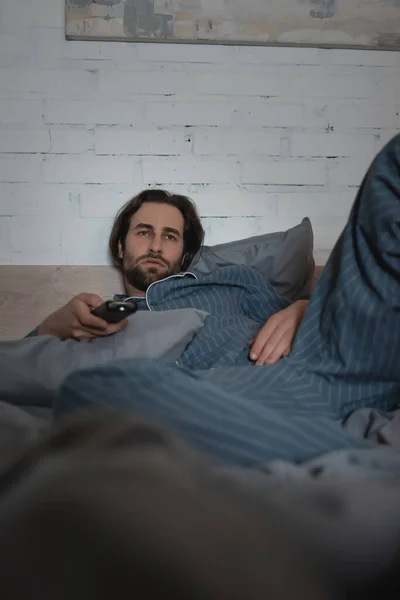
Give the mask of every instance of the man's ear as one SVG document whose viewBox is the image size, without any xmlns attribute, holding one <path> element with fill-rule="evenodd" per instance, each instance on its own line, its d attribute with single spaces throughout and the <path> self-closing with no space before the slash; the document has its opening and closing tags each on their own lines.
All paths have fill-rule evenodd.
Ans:
<svg viewBox="0 0 400 600">
<path fill-rule="evenodd" d="M 120 241 L 118 243 L 118 257 L 122 260 L 124 257 L 122 245 Z"/>
</svg>

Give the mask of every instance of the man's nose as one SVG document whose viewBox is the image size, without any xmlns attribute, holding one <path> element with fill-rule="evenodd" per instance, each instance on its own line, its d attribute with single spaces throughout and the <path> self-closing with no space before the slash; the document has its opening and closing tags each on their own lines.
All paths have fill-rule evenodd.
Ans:
<svg viewBox="0 0 400 600">
<path fill-rule="evenodd" d="M 159 236 L 155 235 L 152 237 L 150 250 L 154 253 L 162 253 L 163 243 L 162 236 Z"/>
</svg>

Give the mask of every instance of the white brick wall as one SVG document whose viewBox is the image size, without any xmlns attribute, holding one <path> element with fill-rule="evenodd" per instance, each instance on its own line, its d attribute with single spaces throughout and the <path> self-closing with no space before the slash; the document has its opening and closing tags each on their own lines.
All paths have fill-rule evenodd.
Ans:
<svg viewBox="0 0 400 600">
<path fill-rule="evenodd" d="M 166 101 L 165 98 L 157 103 L 153 102 L 146 103 L 146 120 L 151 123 L 161 126 L 224 126 L 232 127 L 235 110 L 234 105 L 225 99 L 222 102 L 219 96 L 215 98 L 206 98 L 201 102 L 194 102 L 190 99 L 183 102 Z"/>
<path fill-rule="evenodd" d="M 110 102 L 110 101 L 94 99 L 93 100 L 77 99 L 66 100 L 61 98 L 53 99 L 44 99 L 44 122 L 48 124 L 64 124 L 71 125 L 78 124 L 90 127 L 97 125 L 138 125 L 144 121 L 144 106 L 136 103 L 121 101 Z"/>
<path fill-rule="evenodd" d="M 374 134 L 357 134 L 314 133 L 301 132 L 303 133 L 293 133 L 291 137 L 290 144 L 291 155 L 297 157 L 328 157 L 332 156 L 345 157 L 357 156 L 361 148 L 366 155 L 369 153 L 373 157 L 376 138 Z"/>
<path fill-rule="evenodd" d="M 141 131 L 133 127 L 128 128 L 104 127 L 98 127 L 95 132 L 95 146 L 96 154 L 103 155 L 154 155 L 158 156 L 163 155 L 167 156 L 172 155 L 183 155 L 191 151 L 191 143 L 190 136 L 187 136 L 183 130 L 177 131 L 164 128 L 145 131 Z"/>
<path fill-rule="evenodd" d="M 0 196 L 2 200 L 0 204 L 0 217 L 40 217 L 46 222 L 46 217 L 53 217 L 63 219 L 66 217 L 78 217 L 78 202 L 79 196 L 78 192 L 74 190 L 73 186 L 60 184 L 52 185 L 35 184 L 29 183 L 0 183 Z"/>
<path fill-rule="evenodd" d="M 202 155 L 254 155 L 279 156 L 281 152 L 282 142 L 282 133 L 280 132 L 235 130 L 220 127 L 211 129 L 206 128 L 198 129 L 193 133 L 194 141 L 194 153 Z"/>
<path fill-rule="evenodd" d="M 36 154 L 29 155 L 25 154 L 2 154 L 0 156 L 0 182 L 9 183 L 36 183 L 41 181 L 41 156 Z M 4 198 L 0 198 L 0 206 L 1 206 Z"/>
<path fill-rule="evenodd" d="M 0 153 L 3 154 L 7 153 L 22 154 L 31 154 L 48 153 L 50 150 L 50 135 L 48 130 L 18 130 L 8 129 L 2 132 L 0 139 Z"/>
<path fill-rule="evenodd" d="M 149 158 L 147 157 L 142 159 L 143 180 L 145 184 L 156 185 L 162 185 L 166 183 L 191 185 L 191 183 L 198 184 L 226 184 L 230 182 L 239 184 L 240 180 L 239 167 L 239 163 L 235 160 L 231 158 L 221 157 L 209 159 L 204 157 L 189 158 L 175 157 L 155 157 Z"/>
<path fill-rule="evenodd" d="M 145 187 L 158 184 L 191 196 L 196 202 L 205 224 L 208 244 L 291 227 L 305 216 L 312 218 L 317 262 L 324 262 L 344 224 L 358 186 L 374 154 L 400 129 L 400 53 L 335 50 L 220 46 L 68 42 L 64 41 L 64 0 L 1 0 L 0 11 L 0 264 L 102 264 L 107 262 L 107 238 L 114 214 L 127 199 Z"/>
<path fill-rule="evenodd" d="M 15 97 L 5 98 L 0 98 L 0 123 L 2 127 L 24 125 L 24 128 L 43 126 L 43 101 L 40 99 L 23 99 Z"/>
<path fill-rule="evenodd" d="M 241 178 L 243 183 L 254 184 L 286 185 L 301 186 L 305 185 L 312 186 L 319 186 L 324 185 L 326 178 L 326 169 L 325 162 L 321 160 L 296 161 L 278 160 L 272 160 L 266 157 L 261 160 L 259 156 L 257 159 L 246 159 L 242 161 L 242 169 Z"/>
<path fill-rule="evenodd" d="M 113 183 L 134 183 L 134 161 L 127 157 L 105 156 L 95 156 L 88 153 L 83 156 L 70 155 L 54 156 L 46 156 L 42 162 L 42 179 L 44 184 L 49 183 L 92 183 L 96 184 Z"/>
</svg>

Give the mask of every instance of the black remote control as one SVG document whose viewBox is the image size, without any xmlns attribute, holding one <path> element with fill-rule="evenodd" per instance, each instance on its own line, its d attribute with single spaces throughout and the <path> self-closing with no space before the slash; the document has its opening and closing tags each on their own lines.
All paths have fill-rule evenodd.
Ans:
<svg viewBox="0 0 400 600">
<path fill-rule="evenodd" d="M 103 304 L 96 308 L 92 309 L 92 314 L 110 323 L 117 323 L 129 316 L 133 314 L 137 311 L 137 303 L 130 301 L 107 301 L 103 303 Z"/>
</svg>

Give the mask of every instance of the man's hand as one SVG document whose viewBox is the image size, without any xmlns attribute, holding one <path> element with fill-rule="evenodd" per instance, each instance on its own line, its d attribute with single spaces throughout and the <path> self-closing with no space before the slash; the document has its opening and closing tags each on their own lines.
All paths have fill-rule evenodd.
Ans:
<svg viewBox="0 0 400 600">
<path fill-rule="evenodd" d="M 91 339 L 102 336 L 107 336 L 115 333 L 123 329 L 128 324 L 126 319 L 118 323 L 111 324 L 93 315 L 91 309 L 101 305 L 103 301 L 98 295 L 84 293 L 75 297 L 66 305 L 49 316 L 38 328 L 37 335 L 54 335 L 62 340 L 69 339 L 73 339 L 78 341 Z"/>
<path fill-rule="evenodd" d="M 287 308 L 275 314 L 268 320 L 255 339 L 249 343 L 250 347 L 250 359 L 254 361 L 258 366 L 275 364 L 280 359 L 290 353 L 295 336 L 308 306 L 308 300 L 299 300 L 291 305 Z"/>
</svg>

